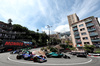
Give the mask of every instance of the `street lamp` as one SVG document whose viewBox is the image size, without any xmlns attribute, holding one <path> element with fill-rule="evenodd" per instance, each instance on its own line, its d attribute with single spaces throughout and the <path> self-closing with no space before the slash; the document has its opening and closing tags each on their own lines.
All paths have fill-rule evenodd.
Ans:
<svg viewBox="0 0 100 66">
<path fill-rule="evenodd" d="M 50 37 L 50 28 L 53 26 L 47 25 L 47 27 L 49 30 L 49 39 Z M 49 40 L 50 42 L 50 39 Z"/>
<path fill-rule="evenodd" d="M 49 38 L 50 36 L 50 29 L 52 26 L 47 25 L 47 28 L 49 28 Z"/>
</svg>

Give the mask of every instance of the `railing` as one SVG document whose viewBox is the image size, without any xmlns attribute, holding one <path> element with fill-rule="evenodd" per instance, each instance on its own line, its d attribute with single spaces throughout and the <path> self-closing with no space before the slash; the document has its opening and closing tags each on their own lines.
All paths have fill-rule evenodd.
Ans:
<svg viewBox="0 0 100 66">
<path fill-rule="evenodd" d="M 92 20 L 91 18 L 90 20 L 86 20 L 85 23 L 91 22 Z"/>
<path fill-rule="evenodd" d="M 78 35 L 80 33 L 78 32 L 74 32 L 75 35 Z"/>
<path fill-rule="evenodd" d="M 93 39 L 90 41 L 95 42 L 100 42 L 100 39 Z"/>
<path fill-rule="evenodd" d="M 95 25 L 92 23 L 90 23 L 85 26 L 89 27 Z"/>
<path fill-rule="evenodd" d="M 90 32 L 90 36 L 97 36 L 99 34 L 97 33 L 93 33 L 95 32 L 91 33 Z"/>
<path fill-rule="evenodd" d="M 77 28 L 73 28 L 73 30 L 79 30 Z"/>
<path fill-rule="evenodd" d="M 75 36 L 75 38 L 80 38 L 80 36 Z"/>
<path fill-rule="evenodd" d="M 74 27 L 78 25 L 76 25 L 71 26 Z"/>
<path fill-rule="evenodd" d="M 81 41 L 76 41 L 76 43 L 81 43 Z"/>
<path fill-rule="evenodd" d="M 95 31 L 97 29 L 94 28 L 92 29 L 88 29 L 88 31 Z"/>
</svg>

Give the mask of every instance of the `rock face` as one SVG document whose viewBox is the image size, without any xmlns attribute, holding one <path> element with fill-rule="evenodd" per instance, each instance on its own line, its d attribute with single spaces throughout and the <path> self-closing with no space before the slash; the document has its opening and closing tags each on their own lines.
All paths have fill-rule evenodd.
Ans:
<svg viewBox="0 0 100 66">
<path fill-rule="evenodd" d="M 38 51 L 32 51 L 32 54 L 37 55 L 41 55 L 45 56 L 45 52 L 40 50 Z"/>
<path fill-rule="evenodd" d="M 59 49 L 59 50 L 64 48 L 60 47 L 60 45 L 56 45 L 55 48 Z"/>
</svg>

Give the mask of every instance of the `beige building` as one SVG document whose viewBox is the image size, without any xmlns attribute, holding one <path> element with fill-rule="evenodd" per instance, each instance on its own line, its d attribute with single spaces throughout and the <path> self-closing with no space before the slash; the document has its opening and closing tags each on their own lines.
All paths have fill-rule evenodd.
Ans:
<svg viewBox="0 0 100 66">
<path fill-rule="evenodd" d="M 73 46 L 77 48 L 77 50 L 81 50 L 82 48 L 82 46 L 83 48 L 85 44 L 93 45 L 98 46 L 100 45 L 100 25 L 98 21 L 97 17 L 92 16 L 84 19 L 83 20 L 79 20 L 78 16 L 75 14 L 73 14 L 68 16 L 67 15 L 69 24 L 72 40 L 73 44 Z"/>
</svg>

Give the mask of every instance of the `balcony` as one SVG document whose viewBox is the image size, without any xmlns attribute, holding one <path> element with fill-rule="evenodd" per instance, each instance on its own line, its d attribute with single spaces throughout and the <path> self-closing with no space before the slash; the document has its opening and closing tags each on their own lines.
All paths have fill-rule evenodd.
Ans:
<svg viewBox="0 0 100 66">
<path fill-rule="evenodd" d="M 88 23 L 92 21 L 92 19 L 88 20 L 86 20 L 85 23 Z"/>
<path fill-rule="evenodd" d="M 95 42 L 100 42 L 100 39 L 93 39 L 90 41 Z"/>
<path fill-rule="evenodd" d="M 97 36 L 99 34 L 97 33 L 94 32 L 90 33 L 90 36 Z"/>
<path fill-rule="evenodd" d="M 77 44 L 77 47 L 83 47 L 82 44 Z"/>
<path fill-rule="evenodd" d="M 89 32 L 97 30 L 94 28 L 92 29 L 88 29 Z"/>
<path fill-rule="evenodd" d="M 80 36 L 75 36 L 75 38 L 80 38 Z"/>
<path fill-rule="evenodd" d="M 71 27 L 76 27 L 78 25 L 74 25 Z"/>
<path fill-rule="evenodd" d="M 74 32 L 74 35 L 78 35 L 80 33 L 78 32 Z"/>
<path fill-rule="evenodd" d="M 76 41 L 76 43 L 81 43 L 81 41 Z"/>
<path fill-rule="evenodd" d="M 85 26 L 89 27 L 94 26 L 94 24 L 92 23 L 90 23 Z"/>
<path fill-rule="evenodd" d="M 77 29 L 77 28 L 73 28 L 74 31 L 79 29 Z"/>
</svg>

